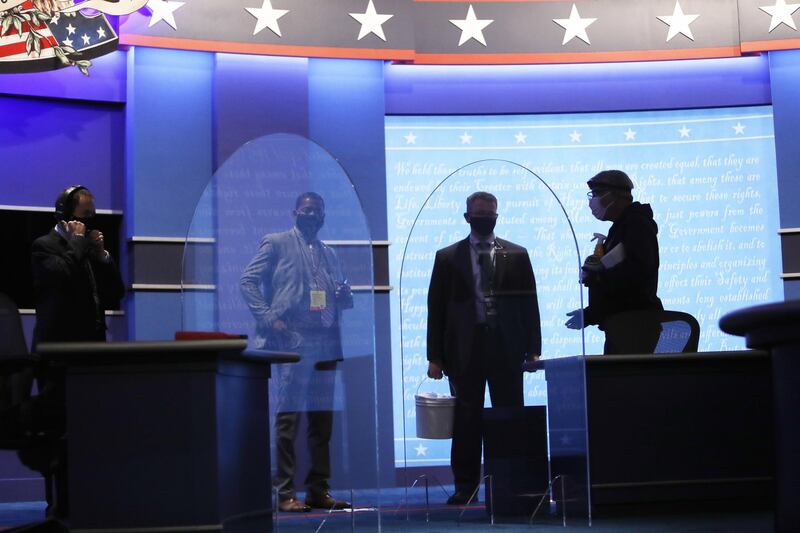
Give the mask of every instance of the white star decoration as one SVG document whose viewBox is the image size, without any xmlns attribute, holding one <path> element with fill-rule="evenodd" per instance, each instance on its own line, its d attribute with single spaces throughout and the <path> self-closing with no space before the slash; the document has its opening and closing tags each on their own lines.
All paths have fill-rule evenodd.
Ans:
<svg viewBox="0 0 800 533">
<path fill-rule="evenodd" d="M 428 448 L 426 447 L 421 443 L 420 443 L 415 449 L 417 453 L 417 456 L 426 456 L 426 452 Z"/>
<path fill-rule="evenodd" d="M 685 125 L 680 129 L 678 131 L 680 135 L 680 138 L 689 138 L 690 136 L 690 131 L 692 130 L 688 129 Z"/>
<path fill-rule="evenodd" d="M 90 38 L 87 34 L 83 34 L 81 37 L 82 40 L 84 45 L 86 45 L 90 44 Z"/>
<path fill-rule="evenodd" d="M 263 0 L 261 8 L 244 8 L 247 12 L 256 18 L 256 25 L 252 35 L 259 34 L 264 28 L 268 28 L 280 38 L 282 35 L 278 23 L 278 19 L 287 14 L 290 10 L 278 9 L 274 9 L 271 4 L 271 0 Z"/>
<path fill-rule="evenodd" d="M 631 140 L 635 140 L 635 137 L 637 132 L 633 130 L 629 127 L 627 131 L 623 132 L 625 136 L 625 141 Z"/>
<path fill-rule="evenodd" d="M 581 18 L 576 6 L 573 2 L 569 19 L 551 19 L 557 24 L 565 29 L 565 34 L 562 42 L 562 46 L 572 40 L 573 38 L 578 37 L 586 43 L 591 44 L 586 31 L 586 28 L 597 20 L 596 18 Z"/>
<path fill-rule="evenodd" d="M 71 22 L 67 27 L 68 35 L 72 35 L 75 33 L 76 29 L 76 28 L 71 25 Z"/>
<path fill-rule="evenodd" d="M 70 39 L 64 39 L 63 42 L 66 46 L 73 47 L 74 47 L 74 44 L 72 40 Z"/>
<path fill-rule="evenodd" d="M 460 137 L 461 143 L 462 144 L 471 144 L 472 136 L 470 135 L 465 131 Z"/>
<path fill-rule="evenodd" d="M 474 39 L 484 46 L 487 46 L 482 30 L 494 21 L 487 19 L 477 19 L 471 3 L 468 8 L 468 12 L 465 19 L 450 19 L 450 22 L 456 26 L 461 30 L 461 34 L 458 46 L 462 45 L 470 39 Z"/>
<path fill-rule="evenodd" d="M 771 6 L 759 6 L 759 9 L 767 13 L 771 16 L 770 24 L 768 32 L 772 32 L 776 27 L 783 23 L 795 30 L 797 30 L 792 14 L 800 7 L 800 4 L 794 3 L 788 4 L 783 0 L 776 0 L 775 4 Z"/>
<path fill-rule="evenodd" d="M 410 132 L 403 138 L 406 140 L 406 144 L 416 144 L 416 141 L 417 137 L 412 133 L 414 132 Z"/>
<path fill-rule="evenodd" d="M 106 35 L 105 30 L 101 27 L 102 28 L 98 28 L 97 33 L 99 38 L 101 39 L 106 37 Z"/>
<path fill-rule="evenodd" d="M 514 136 L 517 144 L 526 144 L 527 135 L 521 132 L 519 132 Z"/>
<path fill-rule="evenodd" d="M 573 132 L 569 134 L 571 142 L 581 142 L 582 133 L 580 133 L 575 130 Z"/>
<path fill-rule="evenodd" d="M 151 11 L 151 18 L 148 26 L 151 27 L 162 20 L 172 27 L 173 29 L 177 30 L 177 27 L 174 16 L 174 12 L 179 8 L 183 6 L 185 2 L 172 1 L 168 0 L 148 0 L 146 5 Z"/>
<path fill-rule="evenodd" d="M 372 0 L 369 0 L 365 13 L 350 13 L 348 14 L 361 24 L 359 34 L 357 39 L 359 40 L 371 33 L 373 33 L 385 42 L 386 40 L 382 25 L 394 16 L 393 14 L 379 14 L 377 13 Z"/>
<path fill-rule="evenodd" d="M 737 124 L 733 126 L 732 126 L 734 130 L 735 135 L 743 135 L 745 130 L 746 126 L 741 124 L 740 122 L 737 122 Z"/>
<path fill-rule="evenodd" d="M 666 40 L 667 42 L 677 35 L 682 34 L 691 40 L 695 40 L 690 28 L 690 24 L 699 17 L 699 14 L 684 14 L 682 9 L 678 0 L 676 0 L 672 16 L 657 16 L 658 19 L 669 26 L 668 34 Z"/>
</svg>

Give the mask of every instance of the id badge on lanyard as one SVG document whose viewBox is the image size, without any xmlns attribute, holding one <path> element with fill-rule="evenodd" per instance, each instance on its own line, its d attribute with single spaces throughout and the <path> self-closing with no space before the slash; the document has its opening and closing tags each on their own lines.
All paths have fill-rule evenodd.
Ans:
<svg viewBox="0 0 800 533">
<path fill-rule="evenodd" d="M 312 289 L 310 292 L 310 311 L 320 311 L 325 310 L 327 306 L 326 297 L 326 291 L 317 289 Z"/>
</svg>

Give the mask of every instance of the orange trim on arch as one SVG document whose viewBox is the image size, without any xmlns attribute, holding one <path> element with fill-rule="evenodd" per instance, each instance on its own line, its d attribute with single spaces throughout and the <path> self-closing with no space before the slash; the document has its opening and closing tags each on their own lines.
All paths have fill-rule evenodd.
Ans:
<svg viewBox="0 0 800 533">
<path fill-rule="evenodd" d="M 739 46 L 726 47 L 670 50 L 611 51 L 607 52 L 545 53 L 489 54 L 438 54 L 416 53 L 415 63 L 420 64 L 534 64 L 616 62 L 715 58 L 741 56 Z"/>
<path fill-rule="evenodd" d="M 120 44 L 129 45 L 213 52 L 249 54 L 314 57 L 364 59 L 413 60 L 416 54 L 414 50 L 398 49 L 345 48 L 293 45 L 265 44 L 163 37 L 123 33 L 120 37 Z"/>
<path fill-rule="evenodd" d="M 800 48 L 800 39 L 780 39 L 778 40 L 744 41 L 740 45 L 743 53 L 759 52 L 773 50 L 784 50 Z"/>
</svg>

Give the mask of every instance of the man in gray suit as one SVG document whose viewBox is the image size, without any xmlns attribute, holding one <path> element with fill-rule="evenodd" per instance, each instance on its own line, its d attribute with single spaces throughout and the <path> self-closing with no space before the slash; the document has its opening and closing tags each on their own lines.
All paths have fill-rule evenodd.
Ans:
<svg viewBox="0 0 800 533">
<path fill-rule="evenodd" d="M 278 365 L 273 376 L 278 386 L 276 433 L 277 472 L 273 482 L 279 494 L 279 510 L 286 512 L 307 512 L 313 508 L 337 509 L 350 508 L 350 503 L 332 498 L 329 492 L 330 464 L 329 443 L 332 431 L 332 412 L 336 363 L 342 359 L 339 323 L 342 310 L 352 307 L 352 296 L 334 251 L 317 238 L 325 217 L 324 201 L 317 193 L 307 192 L 297 198 L 294 212 L 295 226 L 287 231 L 266 235 L 241 277 L 241 292 L 257 322 L 256 345 L 269 349 L 298 352 L 302 357 L 300 363 Z M 304 504 L 297 499 L 294 485 L 295 465 L 294 443 L 301 411 L 305 412 L 308 420 L 308 445 L 311 457 L 311 468 L 305 480 L 307 492 Z"/>
<path fill-rule="evenodd" d="M 427 342 L 428 377 L 440 380 L 444 374 L 448 374 L 451 390 L 456 399 L 451 456 L 451 466 L 454 476 L 455 492 L 448 500 L 447 504 L 460 505 L 469 502 L 480 481 L 482 436 L 482 415 L 487 382 L 493 407 L 523 407 L 522 363 L 538 359 L 541 349 L 541 332 L 535 281 L 529 257 L 525 248 L 494 236 L 494 229 L 497 217 L 497 199 L 488 192 L 475 192 L 467 200 L 467 211 L 464 216 L 471 229 L 469 237 L 437 251 L 429 286 Z"/>
</svg>

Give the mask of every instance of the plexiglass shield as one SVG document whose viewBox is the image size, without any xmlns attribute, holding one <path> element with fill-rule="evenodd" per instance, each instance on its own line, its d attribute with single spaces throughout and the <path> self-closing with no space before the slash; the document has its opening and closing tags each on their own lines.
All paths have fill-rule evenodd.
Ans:
<svg viewBox="0 0 800 533">
<path fill-rule="evenodd" d="M 271 436 L 272 476 L 275 502 L 263 502 L 266 509 L 272 504 L 276 508 L 274 527 L 280 530 L 309 530 L 358 527 L 373 531 L 379 526 L 378 499 L 378 448 L 376 411 L 372 243 L 364 212 L 350 179 L 336 160 L 319 145 L 296 135 L 277 134 L 247 142 L 221 166 L 199 200 L 187 239 L 183 268 L 183 330 L 247 335 L 249 349 L 299 354 L 300 362 L 273 365 L 270 389 Z"/>
<path fill-rule="evenodd" d="M 519 164 L 503 160 L 483 160 L 462 167 L 421 194 L 407 194 L 406 208 L 397 214 L 406 220 L 407 234 L 399 244 L 403 262 L 395 280 L 399 288 L 393 310 L 401 356 L 392 371 L 402 374 L 401 402 L 395 406 L 395 434 L 404 436 L 396 440 L 395 459 L 407 486 L 408 507 L 449 520 L 524 522 L 532 521 L 586 524 L 590 519 L 584 368 L 585 340 L 582 326 L 585 295 L 579 280 L 583 257 L 592 253 L 591 235 L 575 235 L 571 220 L 592 217 L 586 202 L 586 187 L 583 179 L 555 190 L 546 180 Z M 469 213 L 486 196 L 472 196 L 478 190 L 495 196 L 497 216 L 493 232 L 486 225 L 486 218 Z M 446 505 L 447 499 L 466 490 L 473 499 L 467 507 Z M 440 431 L 448 400 L 455 412 L 449 433 Z M 430 359 L 444 368 L 445 379 L 429 379 Z M 575 330 L 565 326 L 569 318 L 577 325 Z M 480 241 L 490 242 L 488 252 Z"/>
</svg>

